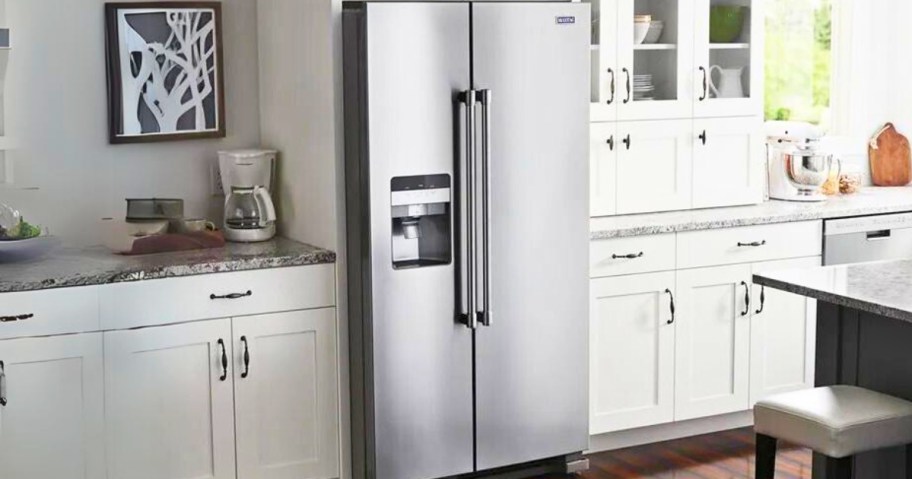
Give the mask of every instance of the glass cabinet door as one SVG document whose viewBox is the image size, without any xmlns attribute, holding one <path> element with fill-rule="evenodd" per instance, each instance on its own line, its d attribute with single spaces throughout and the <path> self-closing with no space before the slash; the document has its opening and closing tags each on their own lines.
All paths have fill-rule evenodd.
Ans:
<svg viewBox="0 0 912 479">
<path fill-rule="evenodd" d="M 617 76 L 618 117 L 622 120 L 668 119 L 689 118 L 693 113 L 693 96 L 691 67 L 693 63 L 693 0 L 618 0 L 617 40 L 619 65 L 620 69 Z"/>
<path fill-rule="evenodd" d="M 604 121 L 613 121 L 617 120 L 618 88 L 617 55 L 617 22 L 618 0 L 589 0 L 591 8 L 592 27 L 590 53 L 592 61 L 591 72 L 591 121 L 597 122 Z"/>
<path fill-rule="evenodd" d="M 763 115 L 763 21 L 762 0 L 695 0 L 695 44 L 693 73 L 695 77 L 695 104 L 694 113 L 696 117 L 715 117 Z"/>
</svg>

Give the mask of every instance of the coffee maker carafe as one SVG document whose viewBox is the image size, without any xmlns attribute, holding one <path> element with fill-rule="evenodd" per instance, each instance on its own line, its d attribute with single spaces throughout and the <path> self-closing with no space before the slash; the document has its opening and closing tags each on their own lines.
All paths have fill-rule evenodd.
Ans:
<svg viewBox="0 0 912 479">
<path fill-rule="evenodd" d="M 267 241 L 276 235 L 276 213 L 271 194 L 277 152 L 269 150 L 241 150 L 219 152 L 219 162 L 222 184 L 225 191 L 224 235 L 227 241 L 247 243 Z"/>
</svg>

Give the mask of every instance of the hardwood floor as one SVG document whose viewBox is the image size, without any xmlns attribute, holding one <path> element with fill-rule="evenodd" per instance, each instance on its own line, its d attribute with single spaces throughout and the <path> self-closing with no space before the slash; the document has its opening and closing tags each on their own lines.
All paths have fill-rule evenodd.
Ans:
<svg viewBox="0 0 912 479">
<path fill-rule="evenodd" d="M 639 479 L 643 478 L 662 479 L 740 479 L 753 478 L 754 456 L 754 437 L 751 429 L 741 429 L 720 433 L 589 455 L 591 470 L 576 477 L 583 479 Z M 811 479 L 812 455 L 809 450 L 781 444 L 777 457 L 776 479 Z M 542 479 L 559 479 L 555 477 L 543 477 Z"/>
</svg>

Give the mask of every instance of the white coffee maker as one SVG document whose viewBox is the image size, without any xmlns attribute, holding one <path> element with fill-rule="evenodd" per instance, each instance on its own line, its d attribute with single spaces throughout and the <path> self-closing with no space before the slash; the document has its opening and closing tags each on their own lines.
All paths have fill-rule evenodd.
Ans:
<svg viewBox="0 0 912 479">
<path fill-rule="evenodd" d="M 237 150 L 219 152 L 219 162 L 222 184 L 225 191 L 224 234 L 227 241 L 246 243 L 268 241 L 276 235 L 276 212 L 271 193 L 275 171 L 277 151 L 268 150 Z"/>
</svg>

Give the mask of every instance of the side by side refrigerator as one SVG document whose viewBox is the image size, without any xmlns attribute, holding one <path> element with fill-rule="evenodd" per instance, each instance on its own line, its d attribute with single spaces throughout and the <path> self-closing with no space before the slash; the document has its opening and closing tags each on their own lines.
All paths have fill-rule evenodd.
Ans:
<svg viewBox="0 0 912 479">
<path fill-rule="evenodd" d="M 478 475 L 507 467 L 545 462 L 578 465 L 579 453 L 588 448 L 589 51 L 590 19 L 589 4 L 564 2 L 504 3 L 344 2 L 343 13 L 348 263 L 354 478 L 421 479 Z"/>
</svg>

